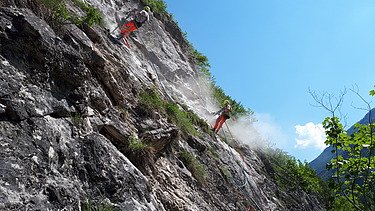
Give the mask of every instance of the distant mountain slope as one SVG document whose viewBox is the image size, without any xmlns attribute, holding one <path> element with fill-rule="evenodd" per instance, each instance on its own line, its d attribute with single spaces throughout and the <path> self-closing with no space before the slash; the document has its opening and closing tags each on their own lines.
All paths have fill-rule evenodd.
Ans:
<svg viewBox="0 0 375 211">
<path fill-rule="evenodd" d="M 334 154 L 330 151 L 334 150 L 332 146 L 328 146 L 317 158 L 310 162 L 310 166 L 314 169 L 319 176 L 326 180 L 332 175 L 331 171 L 327 171 L 326 169 L 326 165 L 334 156 Z M 369 122 L 374 122 L 375 120 L 375 108 L 374 108 L 364 116 L 358 123 L 363 124 L 369 124 Z M 352 134 L 354 131 L 354 125 L 347 130 L 347 134 Z M 346 156 L 344 155 L 342 151 L 339 151 L 340 155 Z M 370 114 L 371 112 L 371 116 L 370 118 Z"/>
</svg>

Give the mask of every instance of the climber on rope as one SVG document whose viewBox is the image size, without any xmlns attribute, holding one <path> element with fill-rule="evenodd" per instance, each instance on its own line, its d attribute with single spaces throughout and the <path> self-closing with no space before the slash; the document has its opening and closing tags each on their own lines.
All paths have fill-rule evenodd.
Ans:
<svg viewBox="0 0 375 211">
<path fill-rule="evenodd" d="M 125 45 L 129 47 L 131 47 L 130 46 L 127 39 L 133 31 L 134 31 L 140 28 L 143 24 L 147 22 L 148 24 L 150 21 L 150 17 L 149 12 L 150 14 L 151 10 L 149 6 L 145 6 L 143 10 L 139 11 L 132 11 L 128 17 L 127 17 L 120 18 L 117 12 L 115 14 L 115 18 L 119 28 L 120 28 L 120 34 L 116 37 L 118 41 L 122 40 Z M 127 21 L 127 18 L 129 18 L 129 16 L 131 17 L 131 21 Z"/>
<path fill-rule="evenodd" d="M 224 107 L 217 112 L 212 113 L 219 116 L 216 120 L 214 127 L 212 129 L 216 134 L 218 133 L 222 126 L 225 122 L 226 120 L 230 118 L 230 113 L 232 109 L 230 104 L 229 100 L 225 100 L 224 103 Z"/>
</svg>

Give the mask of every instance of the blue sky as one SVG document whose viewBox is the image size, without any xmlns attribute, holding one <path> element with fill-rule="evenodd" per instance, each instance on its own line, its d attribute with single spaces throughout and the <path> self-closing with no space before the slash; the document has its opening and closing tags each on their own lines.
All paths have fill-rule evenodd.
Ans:
<svg viewBox="0 0 375 211">
<path fill-rule="evenodd" d="M 336 94 L 345 87 L 349 88 L 357 83 L 361 94 L 369 101 L 368 92 L 375 85 L 375 1 L 315 0 L 269 0 L 255 1 L 251 0 L 223 1 L 200 1 L 196 0 L 182 1 L 165 0 L 169 10 L 196 49 L 208 57 L 211 65 L 211 70 L 219 86 L 235 99 L 256 112 L 260 122 L 273 128 L 268 133 L 275 145 L 301 160 L 311 161 L 323 151 L 312 143 L 302 146 L 296 147 L 296 139 L 318 138 L 317 126 L 329 114 L 322 109 L 310 106 L 314 102 L 308 92 L 308 88 L 318 91 L 325 91 Z M 360 100 L 349 91 L 344 100 L 343 112 L 348 114 L 347 123 L 349 127 L 365 115 L 364 111 L 353 108 L 351 104 L 363 106 Z"/>
</svg>

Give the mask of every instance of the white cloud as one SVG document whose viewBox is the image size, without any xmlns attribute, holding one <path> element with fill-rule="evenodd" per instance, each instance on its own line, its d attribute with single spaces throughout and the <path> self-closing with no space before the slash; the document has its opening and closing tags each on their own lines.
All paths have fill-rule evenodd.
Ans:
<svg viewBox="0 0 375 211">
<path fill-rule="evenodd" d="M 323 142 L 327 139 L 326 138 L 322 124 L 314 124 L 313 122 L 309 122 L 304 125 L 296 125 L 295 127 L 295 131 L 297 135 L 295 148 L 298 148 L 303 149 L 313 147 L 313 148 L 317 148 L 321 150 L 325 149 L 327 146 Z"/>
</svg>

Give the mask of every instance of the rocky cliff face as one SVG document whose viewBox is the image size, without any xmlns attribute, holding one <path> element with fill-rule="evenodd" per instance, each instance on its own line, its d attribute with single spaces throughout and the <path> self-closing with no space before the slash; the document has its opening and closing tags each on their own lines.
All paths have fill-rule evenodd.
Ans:
<svg viewBox="0 0 375 211">
<path fill-rule="evenodd" d="M 164 99 L 181 105 L 185 104 L 200 115 L 209 106 L 202 97 L 198 76 L 180 29 L 171 21 L 154 18 L 150 24 L 140 29 L 136 38 L 130 40 L 131 50 L 114 44 L 107 38 L 105 27 L 78 27 L 73 24 L 54 24 L 45 8 L 38 1 L 6 0 L 0 3 L 0 156 L 0 210 L 89 210 L 108 207 L 113 210 L 246 210 L 252 208 L 256 210 L 325 210 L 317 198 L 299 190 L 287 193 L 277 187 L 272 175 L 272 169 L 265 155 L 260 151 L 232 140 L 225 142 L 204 132 L 203 128 L 196 125 L 199 135 L 193 135 L 182 131 L 161 112 L 145 109 L 140 102 L 140 95 L 150 90 L 156 90 Z M 107 24 L 113 24 L 113 13 L 117 10 L 128 10 L 142 6 L 139 1 L 105 0 L 92 0 L 88 2 L 101 10 L 107 19 Z M 132 139 L 146 141 L 147 147 L 137 151 L 131 144 Z M 82 12 L 71 2 L 67 1 L 73 11 Z"/>
</svg>

